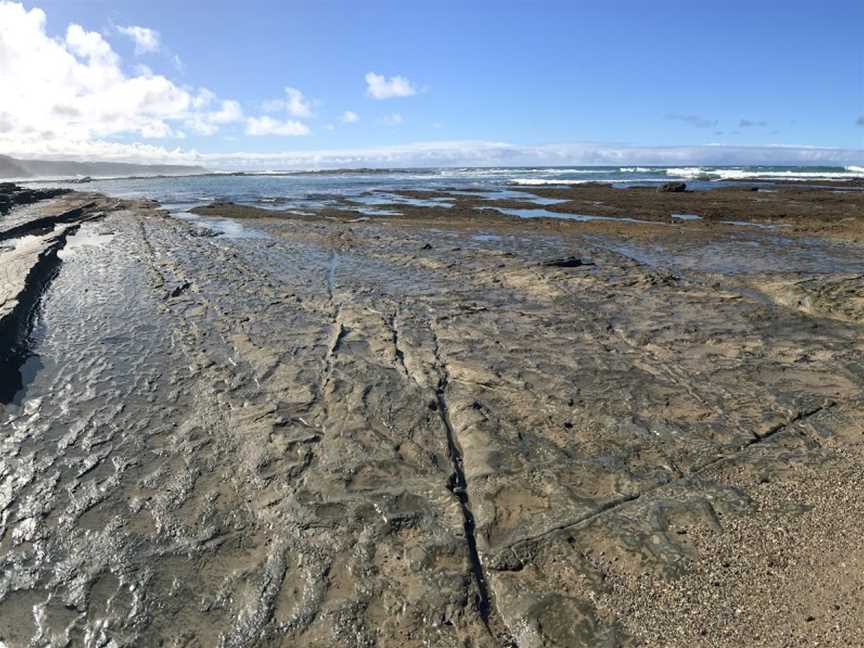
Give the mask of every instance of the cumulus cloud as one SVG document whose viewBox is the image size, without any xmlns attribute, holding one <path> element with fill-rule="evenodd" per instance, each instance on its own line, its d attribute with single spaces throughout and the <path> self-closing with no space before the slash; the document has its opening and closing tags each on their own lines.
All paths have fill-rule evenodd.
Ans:
<svg viewBox="0 0 864 648">
<path fill-rule="evenodd" d="M 233 100 L 223 100 L 218 110 L 196 112 L 195 114 L 185 121 L 185 125 L 196 132 L 203 135 L 212 135 L 218 132 L 220 126 L 240 121 L 243 117 L 243 113 L 242 108 L 238 102 Z"/>
<path fill-rule="evenodd" d="M 312 104 L 305 96 L 303 92 L 298 89 L 291 87 L 284 87 L 285 97 L 277 99 L 270 100 L 264 103 L 264 109 L 269 112 L 285 111 L 293 117 L 302 118 L 308 118 L 313 115 Z"/>
<path fill-rule="evenodd" d="M 274 135 L 287 136 L 297 136 L 306 135 L 310 133 L 309 127 L 298 121 L 289 120 L 285 121 L 274 119 L 268 116 L 250 117 L 246 122 L 246 134 L 254 136 Z"/>
<path fill-rule="evenodd" d="M 356 112 L 350 111 L 345 111 L 342 115 L 340 119 L 343 123 L 355 123 L 359 121 L 359 116 Z"/>
<path fill-rule="evenodd" d="M 406 78 L 399 75 L 388 78 L 370 71 L 365 77 L 367 85 L 367 94 L 374 99 L 385 99 L 397 97 L 405 97 L 415 95 L 419 92 L 414 85 Z"/>
<path fill-rule="evenodd" d="M 160 40 L 158 32 L 149 28 L 138 26 L 118 26 L 117 31 L 131 38 L 135 44 L 135 53 L 139 55 L 158 51 L 160 44 Z"/>
<path fill-rule="evenodd" d="M 0 121 L 4 126 L 0 135 L 0 151 L 45 150 L 44 142 L 52 142 L 59 151 L 65 143 L 73 144 L 118 135 L 131 135 L 146 138 L 162 138 L 178 136 L 177 126 L 185 124 L 200 132 L 212 132 L 219 126 L 241 118 L 240 105 L 229 100 L 214 108 L 216 97 L 212 92 L 179 87 L 170 80 L 147 69 L 129 77 L 123 70 L 120 59 L 100 33 L 88 31 L 76 23 L 69 25 L 63 37 L 52 38 L 46 31 L 46 14 L 38 8 L 27 10 L 21 3 L 0 1 L 0 78 L 3 86 L 0 95 Z"/>
<path fill-rule="evenodd" d="M 717 120 L 712 120 L 698 115 L 674 113 L 670 113 L 666 115 L 666 119 L 675 121 L 679 121 L 698 128 L 717 128 L 719 121 Z"/>
</svg>

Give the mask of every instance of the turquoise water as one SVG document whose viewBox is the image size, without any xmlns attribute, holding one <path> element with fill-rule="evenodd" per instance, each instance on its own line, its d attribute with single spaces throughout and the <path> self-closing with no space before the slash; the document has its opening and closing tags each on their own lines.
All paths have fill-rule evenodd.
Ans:
<svg viewBox="0 0 864 648">
<path fill-rule="evenodd" d="M 655 186 L 659 183 L 677 180 L 687 181 L 691 189 L 707 189 L 732 182 L 749 181 L 770 184 L 772 180 L 845 180 L 864 179 L 864 167 L 674 167 L 616 166 L 612 167 L 525 167 L 412 169 L 365 172 L 333 172 L 309 174 L 289 173 L 281 174 L 233 175 L 223 174 L 177 177 L 100 179 L 86 184 L 68 184 L 61 181 L 32 183 L 38 186 L 67 186 L 78 190 L 97 191 L 122 198 L 152 198 L 171 208 L 184 208 L 219 200 L 277 208 L 313 209 L 333 204 L 335 199 L 360 197 L 369 192 L 402 189 L 427 190 L 455 189 L 470 192 L 496 193 L 502 198 L 520 188 L 575 185 L 587 182 L 602 182 L 620 186 L 646 185 Z"/>
</svg>

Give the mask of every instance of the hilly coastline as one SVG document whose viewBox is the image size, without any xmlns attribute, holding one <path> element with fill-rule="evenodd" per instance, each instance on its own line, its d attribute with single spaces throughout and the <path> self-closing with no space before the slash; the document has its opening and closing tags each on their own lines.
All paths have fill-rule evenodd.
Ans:
<svg viewBox="0 0 864 648">
<path fill-rule="evenodd" d="M 23 160 L 0 154 L 0 179 L 50 178 L 76 176 L 158 175 L 182 175 L 208 172 L 202 166 L 182 165 L 135 164 L 129 163 L 90 161 L 86 162 L 43 160 Z"/>
</svg>

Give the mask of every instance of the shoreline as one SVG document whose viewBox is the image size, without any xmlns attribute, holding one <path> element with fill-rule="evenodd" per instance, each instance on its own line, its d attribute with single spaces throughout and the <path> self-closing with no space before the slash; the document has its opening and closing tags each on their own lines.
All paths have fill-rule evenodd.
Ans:
<svg viewBox="0 0 864 648">
<path fill-rule="evenodd" d="M 603 179 L 579 181 L 568 179 L 503 179 L 504 183 L 517 188 L 566 188 L 586 183 L 599 182 L 604 184 L 682 182 L 713 185 L 732 188 L 753 183 L 765 186 L 832 187 L 840 189 L 849 188 L 864 191 L 864 168 L 852 165 L 840 166 L 817 166 L 753 165 L 744 167 L 737 165 L 695 165 L 688 167 L 653 165 L 626 166 L 622 165 L 532 166 L 531 167 L 499 165 L 475 167 L 455 166 L 433 167 L 374 167 L 240 171 L 224 171 L 205 169 L 195 172 L 112 175 L 101 176 L 97 174 L 59 175 L 34 177 L 10 177 L 0 182 L 14 182 L 23 184 L 44 183 L 67 183 L 75 184 L 104 181 L 170 179 L 202 177 L 302 177 L 351 176 L 434 176 L 441 173 L 503 171 L 515 173 L 530 170 L 540 174 L 558 171 L 566 174 L 568 169 L 578 172 L 617 173 L 622 177 L 608 180 Z M 661 173 L 661 177 L 640 180 L 638 176 Z M 727 177 L 722 172 L 735 171 L 736 175 Z M 834 169 L 819 172 L 811 169 Z M 844 174 L 852 174 L 847 177 L 837 177 Z M 778 171 L 764 171 L 771 168 Z M 797 169 L 799 176 L 794 175 Z"/>
<path fill-rule="evenodd" d="M 562 224 L 574 219 L 581 226 L 608 223 L 609 228 L 616 225 L 674 225 L 678 228 L 712 231 L 718 226 L 722 229 L 739 226 L 765 227 L 789 236 L 817 235 L 855 242 L 864 241 L 864 193 L 839 193 L 827 188 L 791 187 L 763 190 L 749 186 L 720 187 L 709 191 L 662 192 L 646 187 L 616 188 L 603 184 L 558 188 L 521 187 L 507 190 L 509 197 L 497 198 L 493 192 L 472 192 L 461 189 L 412 190 L 394 189 L 369 191 L 358 197 L 344 198 L 337 196 L 333 206 L 325 208 L 262 207 L 254 203 L 216 202 L 191 208 L 190 213 L 238 218 L 262 218 L 287 219 L 303 217 L 303 212 L 350 220 L 366 216 L 364 198 L 374 199 L 371 206 L 386 213 L 369 216 L 388 223 L 416 219 L 447 223 L 477 220 L 477 224 L 517 218 L 520 210 L 531 213 L 530 219 L 549 227 L 568 227 Z"/>
</svg>

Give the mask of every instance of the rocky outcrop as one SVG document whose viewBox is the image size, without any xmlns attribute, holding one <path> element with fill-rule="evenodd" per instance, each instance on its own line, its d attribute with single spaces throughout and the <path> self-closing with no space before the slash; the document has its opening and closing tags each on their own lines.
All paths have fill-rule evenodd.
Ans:
<svg viewBox="0 0 864 648">
<path fill-rule="evenodd" d="M 79 234 L 110 237 L 110 242 L 83 246 L 60 265 L 47 293 L 32 349 L 46 360 L 15 402 L 3 407 L 0 448 L 0 640 L 30 646 L 51 637 L 92 638 L 93 644 L 239 646 L 524 647 L 811 645 L 826 635 L 855 646 L 862 615 L 861 584 L 861 449 L 864 391 L 859 272 L 836 270 L 860 262 L 860 249 L 795 241 L 764 230 L 632 224 L 623 238 L 612 223 L 528 221 L 458 210 L 420 210 L 403 219 L 348 221 L 321 212 L 302 219 L 243 210 L 238 227 L 259 229 L 266 237 L 200 237 L 197 227 L 142 205 L 125 204 Z M 59 209 L 22 208 L 9 214 L 16 227 L 54 215 L 53 230 L 27 239 L 37 246 L 73 223 L 58 222 L 74 195 Z M 777 273 L 777 266 L 832 259 L 822 271 Z M 21 236 L 1 243 L 11 255 Z"/>
<path fill-rule="evenodd" d="M 75 233 L 82 223 L 102 217 L 102 212 L 94 212 L 97 201 L 73 201 L 46 206 L 44 214 L 37 211 L 29 217 L 16 220 L 14 225 L 3 229 L 0 221 L 0 404 L 8 402 L 21 386 L 19 369 L 27 357 L 27 336 L 41 296 L 53 277 L 60 262 L 58 254 L 66 244 L 68 237 Z M 22 200 L 26 203 L 45 199 L 39 192 L 28 192 Z M 7 190 L 7 195 L 21 196 L 13 184 L 11 193 L 8 185 L 0 185 L 0 191 Z M 47 192 L 47 196 L 54 196 L 53 192 Z"/>
<path fill-rule="evenodd" d="M 663 184 L 658 187 L 657 191 L 661 193 L 682 193 L 687 191 L 687 186 L 685 182 L 668 182 Z"/>
<path fill-rule="evenodd" d="M 34 203 L 43 200 L 56 197 L 68 192 L 68 190 L 60 189 L 31 189 L 19 186 L 13 183 L 0 183 L 0 216 L 11 210 L 14 206 Z"/>
</svg>

